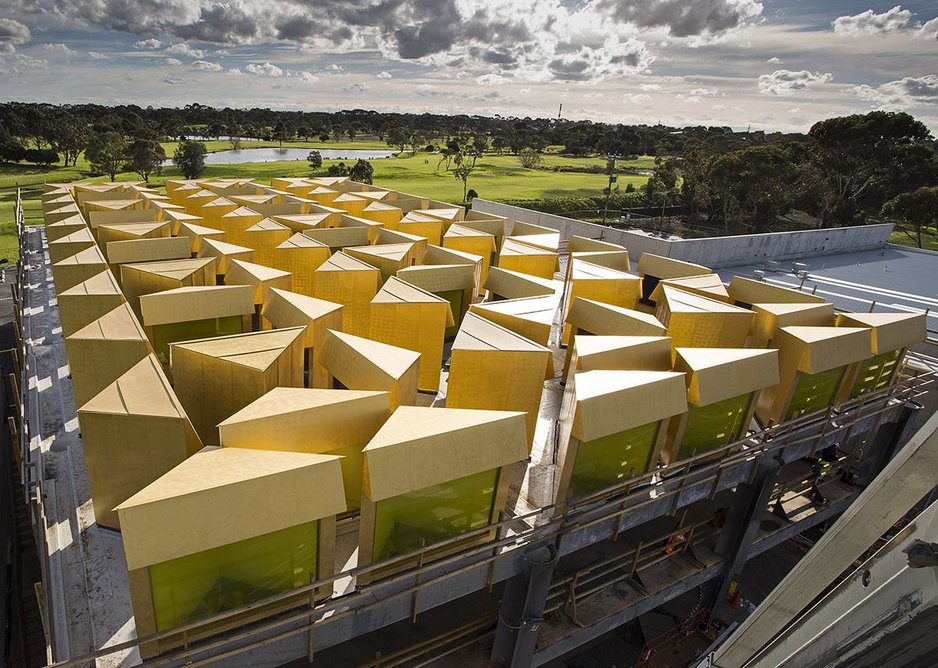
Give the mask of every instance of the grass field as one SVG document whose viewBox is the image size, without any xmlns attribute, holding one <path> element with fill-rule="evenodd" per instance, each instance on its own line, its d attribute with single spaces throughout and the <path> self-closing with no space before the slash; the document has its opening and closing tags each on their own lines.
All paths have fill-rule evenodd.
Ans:
<svg viewBox="0 0 938 668">
<path fill-rule="evenodd" d="M 482 197 L 490 199 L 532 199 L 563 196 L 597 196 L 607 184 L 606 175 L 571 172 L 554 172 L 547 169 L 530 170 L 522 168 L 516 156 L 502 155 L 486 155 L 479 159 L 467 185 Z M 46 168 L 29 165 L 0 165 L 0 256 L 14 260 L 17 255 L 12 223 L 16 186 L 22 187 L 27 224 L 42 223 L 39 199 L 43 183 L 72 181 L 105 182 L 107 177 L 85 177 L 91 169 L 82 156 L 75 166 L 54 165 Z M 462 201 L 463 185 L 440 161 L 440 155 L 404 152 L 397 157 L 373 160 L 375 185 L 455 203 Z M 314 176 L 305 160 L 275 162 L 207 165 L 204 178 L 227 177 L 252 178 L 267 185 L 276 176 Z M 381 141 L 346 142 L 284 142 L 284 148 L 329 148 L 380 149 L 389 148 Z M 567 166 L 593 167 L 605 165 L 605 158 L 577 158 L 548 153 L 543 156 L 542 167 Z M 150 185 L 161 188 L 168 179 L 182 177 L 175 166 L 162 169 L 160 176 L 151 176 Z M 654 166 L 654 157 L 643 156 L 629 162 L 620 161 L 619 166 L 646 169 Z M 629 182 L 638 189 L 648 178 L 644 176 L 620 175 L 617 184 L 624 190 Z M 205 141 L 210 152 L 230 149 L 229 141 Z M 244 141 L 244 147 L 278 147 L 278 142 Z M 128 172 L 117 175 L 117 181 L 139 181 L 138 174 Z M 324 175 L 328 166 L 339 160 L 325 160 L 323 168 L 314 175 Z M 168 155 L 172 154 L 176 143 L 163 143 Z"/>
</svg>

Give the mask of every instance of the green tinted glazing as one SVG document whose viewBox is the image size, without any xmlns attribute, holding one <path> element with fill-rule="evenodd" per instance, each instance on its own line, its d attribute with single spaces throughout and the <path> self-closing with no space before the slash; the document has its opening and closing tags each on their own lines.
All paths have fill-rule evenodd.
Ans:
<svg viewBox="0 0 938 668">
<path fill-rule="evenodd" d="M 678 455 L 678 459 L 685 459 L 728 444 L 740 438 L 744 427 L 743 422 L 748 412 L 752 394 L 748 393 L 702 407 L 689 406 L 687 422 Z"/>
<path fill-rule="evenodd" d="M 579 497 L 612 486 L 629 478 L 646 472 L 657 435 L 659 423 L 655 422 L 594 440 L 579 443 L 570 485 L 569 497 Z"/>
<path fill-rule="evenodd" d="M 800 374 L 798 382 L 789 405 L 789 411 L 786 419 L 793 419 L 802 415 L 828 408 L 833 402 L 845 370 L 843 366 L 814 374 Z"/>
<path fill-rule="evenodd" d="M 883 388 L 890 384 L 899 363 L 900 350 L 895 350 L 874 356 L 860 365 L 858 375 L 851 392 L 851 399 L 862 394 Z"/>
<path fill-rule="evenodd" d="M 163 364 L 169 364 L 169 347 L 171 343 L 221 336 L 238 334 L 242 334 L 242 316 L 229 316 L 225 317 L 158 325 L 153 327 L 153 341 L 155 354 Z"/>
<path fill-rule="evenodd" d="M 274 594 L 307 584 L 316 576 L 318 522 L 311 522 L 150 566 L 149 570 L 157 629 L 162 630 L 246 604 Z"/>
<path fill-rule="evenodd" d="M 455 336 L 458 331 L 463 313 L 464 290 L 452 290 L 435 293 L 438 296 L 450 302 L 452 312 L 455 323 L 455 325 L 446 328 L 445 335 L 447 337 Z"/>
<path fill-rule="evenodd" d="M 376 502 L 373 554 L 376 561 L 389 558 L 469 531 L 487 526 L 490 522 L 497 477 L 497 469 L 493 469 Z"/>
</svg>

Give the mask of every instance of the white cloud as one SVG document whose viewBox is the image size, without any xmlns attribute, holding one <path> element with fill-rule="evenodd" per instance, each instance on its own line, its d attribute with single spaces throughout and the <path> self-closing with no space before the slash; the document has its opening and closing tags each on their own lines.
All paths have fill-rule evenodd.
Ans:
<svg viewBox="0 0 938 668">
<path fill-rule="evenodd" d="M 622 96 L 624 101 L 635 104 L 638 103 L 647 102 L 651 100 L 651 98 L 649 95 L 642 93 L 627 93 Z"/>
<path fill-rule="evenodd" d="M 312 73 L 308 71 L 303 71 L 300 76 L 304 82 L 311 83 L 315 83 L 319 81 L 319 77 Z"/>
<path fill-rule="evenodd" d="M 327 69 L 337 72 L 343 70 L 343 66 L 338 64 L 333 63 L 329 65 Z"/>
<path fill-rule="evenodd" d="M 847 92 L 853 93 L 862 99 L 872 102 L 877 109 L 900 110 L 928 105 L 938 105 L 938 75 L 931 74 L 920 77 L 907 77 L 875 86 L 863 85 L 846 88 Z"/>
<path fill-rule="evenodd" d="M 262 64 L 250 63 L 245 67 L 246 71 L 254 74 L 270 76 L 271 77 L 278 77 L 283 76 L 284 72 L 281 68 L 268 62 Z"/>
<path fill-rule="evenodd" d="M 110 59 L 108 55 L 99 52 L 93 51 L 88 51 L 88 56 L 93 60 L 105 60 Z"/>
<path fill-rule="evenodd" d="M 938 39 L 938 17 L 937 17 L 925 23 L 919 28 L 915 35 L 915 36 L 929 39 Z"/>
<path fill-rule="evenodd" d="M 178 59 L 170 57 L 166 57 L 168 58 L 164 58 L 164 64 L 172 66 L 180 66 L 184 63 Z"/>
<path fill-rule="evenodd" d="M 43 50 L 56 53 L 61 53 L 67 55 L 72 55 L 76 53 L 75 51 L 63 43 L 45 43 L 40 46 Z"/>
<path fill-rule="evenodd" d="M 377 77 L 375 78 L 384 79 L 391 79 L 392 75 L 387 71 L 382 71 L 374 75 Z"/>
<path fill-rule="evenodd" d="M 769 58 L 766 62 L 770 64 L 782 64 L 783 62 L 780 58 L 776 57 L 771 57 L 773 58 Z"/>
<path fill-rule="evenodd" d="M 139 49 L 154 50 L 161 48 L 162 42 L 154 37 L 149 39 L 137 41 L 134 43 L 134 47 Z"/>
<path fill-rule="evenodd" d="M 16 46 L 28 42 L 31 38 L 31 33 L 28 27 L 24 24 L 13 19 L 2 18 L 0 21 L 0 54 L 10 54 L 15 52 Z"/>
<path fill-rule="evenodd" d="M 598 4 L 600 8 L 610 11 L 613 17 L 624 23 L 629 23 L 642 28 L 665 28 L 673 37 L 698 37 L 719 36 L 748 24 L 762 14 L 763 4 L 752 0 L 645 0 L 638 2 L 631 0 L 599 0 Z"/>
<path fill-rule="evenodd" d="M 812 72 L 805 70 L 798 71 L 784 70 L 777 70 L 772 73 L 760 75 L 758 79 L 758 88 L 760 93 L 768 95 L 787 96 L 797 92 L 803 91 L 817 84 L 822 84 L 832 81 L 833 77 L 831 73 Z"/>
<path fill-rule="evenodd" d="M 228 74 L 237 75 L 242 75 L 243 73 L 240 68 L 236 67 L 232 67 L 234 68 L 229 68 L 227 71 Z"/>
<path fill-rule="evenodd" d="M 193 68 L 198 69 L 203 71 L 214 72 L 219 72 L 224 68 L 219 64 L 203 60 L 195 60 L 191 65 Z"/>
<path fill-rule="evenodd" d="M 679 93 L 675 95 L 676 98 L 690 103 L 699 103 L 703 97 L 715 96 L 719 93 L 717 89 L 695 88 L 685 93 Z"/>
<path fill-rule="evenodd" d="M 661 86 L 658 84 L 642 84 L 639 86 L 640 90 L 648 92 L 653 91 L 661 90 Z"/>
<path fill-rule="evenodd" d="M 168 46 L 165 50 L 165 52 L 171 54 L 198 59 L 204 58 L 206 52 L 203 50 L 191 47 L 188 43 L 181 42 Z"/>
<path fill-rule="evenodd" d="M 492 73 L 477 77 L 476 82 L 481 85 L 494 86 L 502 85 L 510 82 L 510 79 L 499 74 Z"/>
<path fill-rule="evenodd" d="M 882 35 L 899 30 L 906 27 L 911 19 L 912 13 L 898 5 L 886 12 L 879 14 L 870 9 L 855 15 L 837 17 L 831 24 L 835 33 L 856 37 L 862 35 Z"/>
<path fill-rule="evenodd" d="M 346 86 L 341 89 L 345 92 L 352 93 L 362 93 L 370 89 L 367 84 L 359 82 L 355 82 Z"/>
</svg>

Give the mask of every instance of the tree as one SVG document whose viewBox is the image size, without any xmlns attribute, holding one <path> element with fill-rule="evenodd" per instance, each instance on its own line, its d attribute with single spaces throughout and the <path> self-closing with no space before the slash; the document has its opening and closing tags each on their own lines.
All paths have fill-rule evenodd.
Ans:
<svg viewBox="0 0 938 668">
<path fill-rule="evenodd" d="M 468 178 L 474 169 L 474 165 L 469 161 L 460 153 L 455 156 L 453 160 L 455 165 L 453 172 L 455 178 L 461 180 L 463 183 L 463 202 L 467 201 Z"/>
<path fill-rule="evenodd" d="M 530 147 L 523 147 L 518 153 L 519 160 L 523 168 L 528 169 L 536 169 L 540 164 L 542 160 L 542 156 L 534 149 Z"/>
<path fill-rule="evenodd" d="M 289 134 L 286 125 L 283 121 L 278 121 L 274 129 L 272 137 L 274 141 L 278 141 L 281 148 L 283 141 L 290 139 L 289 138 Z"/>
<path fill-rule="evenodd" d="M 69 111 L 62 111 L 55 115 L 51 127 L 51 138 L 54 148 L 63 154 L 65 166 L 69 164 L 76 165 L 78 157 L 86 145 L 90 134 L 90 125 L 84 118 Z"/>
<path fill-rule="evenodd" d="M 901 194 L 885 203 L 881 213 L 885 217 L 896 221 L 900 230 L 915 242 L 919 249 L 923 247 L 923 232 L 930 228 L 938 235 L 938 186 L 919 188 L 911 192 Z"/>
<path fill-rule="evenodd" d="M 342 161 L 330 165 L 327 169 L 327 175 L 332 176 L 349 176 L 350 171 L 347 165 Z"/>
<path fill-rule="evenodd" d="M 307 160 L 311 170 L 316 171 L 322 167 L 323 161 L 320 151 L 316 150 L 312 150 L 308 153 Z"/>
<path fill-rule="evenodd" d="M 178 167 L 186 179 L 193 179 L 197 178 L 204 172 L 205 166 L 205 157 L 207 150 L 204 144 L 200 142 L 189 140 L 184 140 L 179 143 L 174 153 L 172 160 L 174 164 Z"/>
<path fill-rule="evenodd" d="M 111 181 L 114 181 L 125 160 L 127 145 L 124 135 L 120 132 L 113 130 L 94 133 L 89 140 L 85 152 L 86 158 L 94 172 L 108 175 Z"/>
<path fill-rule="evenodd" d="M 864 201 L 884 183 L 894 176 L 894 170 L 901 169 L 901 156 L 912 145 L 928 140 L 930 136 L 928 128 L 905 112 L 874 111 L 867 114 L 832 118 L 818 122 L 808 131 L 817 148 L 815 165 L 818 184 L 824 185 L 817 211 L 823 226 L 852 224 L 862 219 Z M 873 200 L 866 203 L 878 209 L 884 203 Z"/>
<path fill-rule="evenodd" d="M 372 165 L 367 161 L 363 159 L 359 159 L 354 166 L 350 169 L 349 174 L 351 179 L 360 183 L 369 184 L 373 184 L 373 174 L 374 170 Z"/>
<path fill-rule="evenodd" d="M 146 181 L 151 173 L 160 174 L 162 164 L 166 159 L 166 152 L 160 143 L 151 139 L 136 139 L 127 147 L 128 168 L 137 173 Z"/>
</svg>

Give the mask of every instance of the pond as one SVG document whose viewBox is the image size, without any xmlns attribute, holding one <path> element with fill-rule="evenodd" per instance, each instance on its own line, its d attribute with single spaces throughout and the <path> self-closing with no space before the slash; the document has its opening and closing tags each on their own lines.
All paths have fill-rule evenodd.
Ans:
<svg viewBox="0 0 938 668">
<path fill-rule="evenodd" d="M 205 164 L 217 165 L 222 164 L 232 164 L 294 160 L 300 160 L 304 161 L 311 150 L 318 150 L 323 159 L 341 159 L 354 161 L 360 158 L 368 160 L 392 157 L 396 151 L 388 150 L 340 149 L 277 148 L 249 148 L 238 150 L 227 150 L 206 154 L 205 159 Z M 167 160 L 162 164 L 166 166 L 172 165 L 172 160 Z"/>
</svg>

